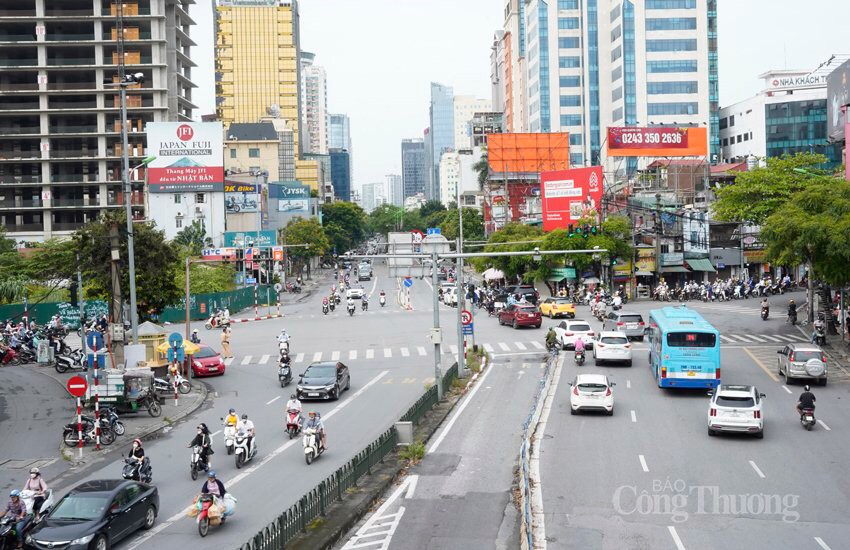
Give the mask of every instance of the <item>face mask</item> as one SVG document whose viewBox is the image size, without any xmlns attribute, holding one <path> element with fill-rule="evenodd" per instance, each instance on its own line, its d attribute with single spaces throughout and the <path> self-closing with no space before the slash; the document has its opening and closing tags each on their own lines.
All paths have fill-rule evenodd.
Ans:
<svg viewBox="0 0 850 550">
<path fill-rule="evenodd" d="M 203 433 L 201 432 L 203 431 L 199 430 L 198 429 L 197 434 L 201 435 Z"/>
<path fill-rule="evenodd" d="M 34 473 L 30 474 L 30 476 L 33 480 L 34 479 L 37 477 L 37 474 Z"/>
</svg>

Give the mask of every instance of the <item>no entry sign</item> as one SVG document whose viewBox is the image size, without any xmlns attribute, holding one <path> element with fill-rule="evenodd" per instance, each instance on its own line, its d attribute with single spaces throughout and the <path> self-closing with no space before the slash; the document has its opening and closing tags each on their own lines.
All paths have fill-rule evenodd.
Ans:
<svg viewBox="0 0 850 550">
<path fill-rule="evenodd" d="M 67 381 L 66 386 L 69 393 L 73 396 L 79 398 L 84 396 L 86 392 L 87 388 L 87 382 L 85 378 L 78 376 L 73 376 Z"/>
</svg>

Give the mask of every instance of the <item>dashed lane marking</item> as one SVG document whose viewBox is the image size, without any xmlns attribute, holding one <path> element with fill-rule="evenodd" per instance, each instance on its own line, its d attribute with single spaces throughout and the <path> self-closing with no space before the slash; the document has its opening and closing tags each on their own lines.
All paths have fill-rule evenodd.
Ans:
<svg viewBox="0 0 850 550">
<path fill-rule="evenodd" d="M 316 362 L 321 361 L 322 356 L 322 352 L 315 352 L 313 356 L 313 362 Z"/>
<path fill-rule="evenodd" d="M 518 349 L 523 351 L 527 350 L 527 348 L 523 343 L 519 342 L 515 342 L 514 344 Z"/>
<path fill-rule="evenodd" d="M 424 347 L 420 346 L 417 346 L 417 351 L 420 356 L 425 356 L 427 353 Z"/>
<path fill-rule="evenodd" d="M 299 363 L 304 361 L 305 355 L 304 353 L 299 353 L 296 355 L 295 362 L 299 362 Z"/>
<path fill-rule="evenodd" d="M 374 349 L 367 349 L 366 352 L 366 358 L 367 360 L 375 358 L 374 357 Z"/>
<path fill-rule="evenodd" d="M 340 352 L 338 351 L 333 351 L 331 355 L 331 360 L 334 361 L 338 361 L 340 357 Z"/>
<path fill-rule="evenodd" d="M 504 351 L 510 351 L 510 347 L 505 343 L 503 342 L 501 342 L 497 345 Z"/>
<path fill-rule="evenodd" d="M 401 347 L 400 350 L 402 357 L 408 357 L 410 356 L 409 349 L 405 347 Z"/>
<path fill-rule="evenodd" d="M 246 365 L 250 364 L 251 360 L 253 356 L 251 355 L 247 355 L 242 359 L 241 364 L 242 365 Z"/>
<path fill-rule="evenodd" d="M 643 471 L 643 472 L 648 473 L 649 469 L 645 459 L 644 455 L 640 454 L 639 456 L 638 454 L 640 464 Z"/>
<path fill-rule="evenodd" d="M 390 348 L 386 348 L 383 350 L 384 358 L 391 358 L 392 356 L 392 349 Z"/>
<path fill-rule="evenodd" d="M 357 358 L 358 353 L 357 350 L 350 350 L 349 353 L 349 360 L 356 360 Z"/>
<path fill-rule="evenodd" d="M 495 350 L 491 344 L 487 343 L 485 343 L 484 346 L 485 351 L 486 351 L 489 353 L 495 352 Z"/>
<path fill-rule="evenodd" d="M 540 350 L 544 349 L 544 345 L 539 342 L 535 340 L 536 341 L 531 341 L 531 345 L 537 349 L 541 349 Z"/>
<path fill-rule="evenodd" d="M 259 364 L 267 364 L 270 358 L 270 356 L 269 354 L 266 354 L 262 355 L 259 361 Z"/>
</svg>

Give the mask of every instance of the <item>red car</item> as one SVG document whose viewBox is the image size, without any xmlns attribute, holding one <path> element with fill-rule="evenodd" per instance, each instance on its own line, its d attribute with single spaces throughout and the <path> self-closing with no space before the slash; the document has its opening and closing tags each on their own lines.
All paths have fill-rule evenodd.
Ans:
<svg viewBox="0 0 850 550">
<path fill-rule="evenodd" d="M 192 369 L 193 375 L 199 377 L 203 376 L 222 375 L 225 373 L 225 364 L 220 354 L 209 346 L 201 344 L 200 349 L 193 357 Z"/>
<path fill-rule="evenodd" d="M 532 326 L 536 328 L 540 328 L 542 323 L 542 316 L 539 310 L 536 306 L 529 304 L 513 304 L 506 307 L 500 311 L 498 316 L 499 324 L 503 325 L 508 324 L 512 326 L 516 329 L 520 326 Z"/>
</svg>

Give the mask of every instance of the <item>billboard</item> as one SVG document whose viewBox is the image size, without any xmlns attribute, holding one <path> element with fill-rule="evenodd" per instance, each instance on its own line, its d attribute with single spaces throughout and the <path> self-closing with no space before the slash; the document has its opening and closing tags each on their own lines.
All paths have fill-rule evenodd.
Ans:
<svg viewBox="0 0 850 550">
<path fill-rule="evenodd" d="M 527 134 L 513 133 L 489 134 L 487 144 L 488 162 L 491 172 L 500 173 L 511 173 L 523 172 L 536 173 L 545 171 L 564 170 L 569 168 L 569 133 L 537 133 Z"/>
<path fill-rule="evenodd" d="M 224 232 L 224 247 L 237 247 L 241 248 L 246 246 L 252 241 L 256 247 L 269 247 L 277 245 L 277 232 L 273 230 L 263 230 L 265 231 Z"/>
<path fill-rule="evenodd" d="M 710 250 L 709 233 L 709 222 L 703 212 L 688 212 L 682 215 L 682 224 L 684 251 L 685 253 L 704 254 L 708 254 Z"/>
<path fill-rule="evenodd" d="M 147 172 L 149 191 L 155 193 L 203 192 L 223 191 L 224 185 L 223 150 L 223 131 L 221 122 L 154 122 L 146 124 L 147 146 L 147 155 L 155 157 L 148 165 Z"/>
<path fill-rule="evenodd" d="M 249 213 L 256 213 L 259 208 L 259 186 L 255 184 L 226 181 L 224 185 L 225 201 L 226 213 L 238 213 L 242 212 Z"/>
<path fill-rule="evenodd" d="M 827 82 L 827 106 L 828 110 L 827 121 L 827 134 L 829 141 L 837 142 L 844 140 L 844 127 L 847 120 L 846 112 L 843 108 L 850 104 L 850 59 L 839 66 L 829 74 Z"/>
<path fill-rule="evenodd" d="M 280 182 L 276 184 L 272 184 L 273 188 L 276 192 L 277 202 L 277 211 L 283 213 L 305 215 L 309 212 L 310 188 L 308 185 L 304 185 L 296 181 L 290 181 L 288 182 Z"/>
<path fill-rule="evenodd" d="M 609 127 L 607 141 L 608 157 L 704 157 L 708 155 L 707 129 L 694 127 L 683 128 L 667 127 Z"/>
<path fill-rule="evenodd" d="M 603 177 L 602 166 L 540 173 L 542 204 L 543 230 L 550 231 L 559 228 L 565 228 L 572 223 L 576 223 L 582 219 L 590 218 L 597 219 L 602 197 L 603 185 Z"/>
</svg>

